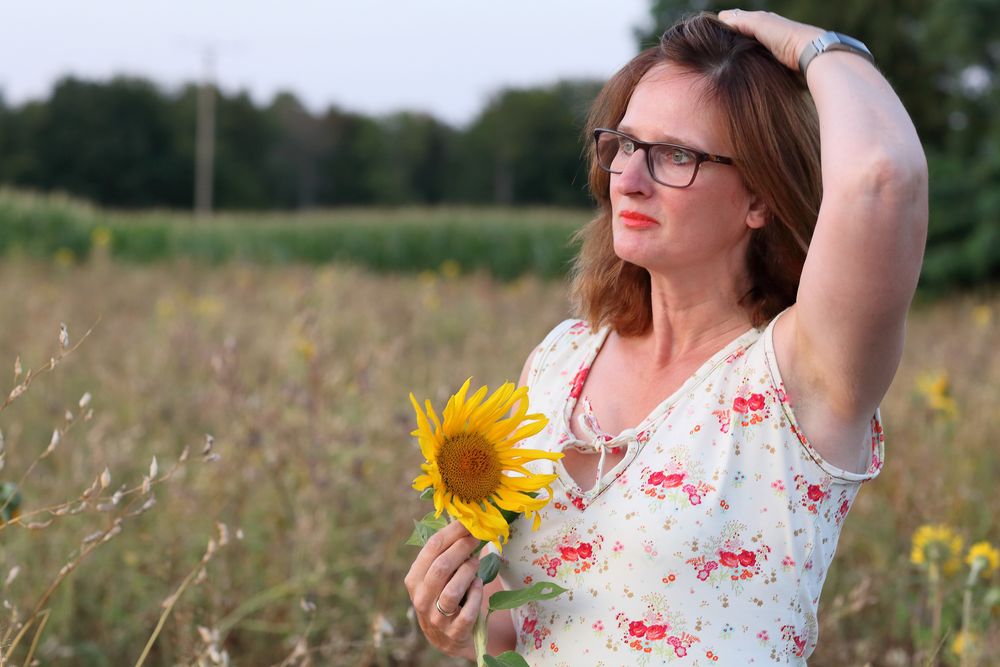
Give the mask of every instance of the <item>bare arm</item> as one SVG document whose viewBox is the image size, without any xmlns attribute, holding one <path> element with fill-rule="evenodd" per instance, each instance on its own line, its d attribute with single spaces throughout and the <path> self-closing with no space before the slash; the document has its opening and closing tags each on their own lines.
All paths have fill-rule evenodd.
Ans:
<svg viewBox="0 0 1000 667">
<path fill-rule="evenodd" d="M 815 230 L 802 273 L 796 304 L 775 328 L 775 343 L 786 384 L 805 400 L 795 407 L 801 420 L 810 420 L 809 412 L 824 413 L 818 420 L 852 425 L 870 418 L 891 382 L 901 357 L 906 314 L 919 276 L 928 224 L 928 189 L 926 160 L 914 126 L 899 99 L 877 69 L 856 54 L 832 51 L 815 58 L 807 69 L 807 82 L 819 115 L 822 156 L 823 198 Z M 823 30 L 764 12 L 741 12 L 720 17 L 732 26 L 759 39 L 785 65 L 796 69 L 799 52 Z M 819 442 L 813 443 L 826 456 L 847 453 L 823 450 Z"/>
</svg>

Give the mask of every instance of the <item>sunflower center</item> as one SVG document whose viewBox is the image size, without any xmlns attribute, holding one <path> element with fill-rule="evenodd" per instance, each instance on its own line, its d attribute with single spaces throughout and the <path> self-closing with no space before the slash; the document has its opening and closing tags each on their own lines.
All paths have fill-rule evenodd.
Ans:
<svg viewBox="0 0 1000 667">
<path fill-rule="evenodd" d="M 492 443 L 479 433 L 460 433 L 446 439 L 439 450 L 437 463 L 446 488 L 465 502 L 481 502 L 489 498 L 500 485 L 502 466 Z"/>
</svg>

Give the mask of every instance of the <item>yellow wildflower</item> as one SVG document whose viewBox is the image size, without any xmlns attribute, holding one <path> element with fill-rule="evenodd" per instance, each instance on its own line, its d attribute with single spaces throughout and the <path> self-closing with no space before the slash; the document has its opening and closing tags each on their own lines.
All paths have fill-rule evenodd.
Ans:
<svg viewBox="0 0 1000 667">
<path fill-rule="evenodd" d="M 972 317 L 975 324 L 978 328 L 987 328 L 992 321 L 993 314 L 992 309 L 989 305 L 978 305 L 972 309 Z"/>
<path fill-rule="evenodd" d="M 956 635 L 950 647 L 952 652 L 956 655 L 960 657 L 966 654 L 970 656 L 974 655 L 977 646 L 978 636 L 971 632 L 959 631 Z"/>
<path fill-rule="evenodd" d="M 959 569 L 962 546 L 962 538 L 949 527 L 943 524 L 926 524 L 918 528 L 913 537 L 910 559 L 913 564 L 920 566 L 935 564 L 941 565 L 945 573 L 953 573 Z"/>
<path fill-rule="evenodd" d="M 455 260 L 449 259 L 442 262 L 440 266 L 440 272 L 443 277 L 447 279 L 453 279 L 458 277 L 461 273 L 461 265 Z"/>
<path fill-rule="evenodd" d="M 976 567 L 979 559 L 980 572 L 983 577 L 988 578 L 1000 567 L 1000 552 L 987 541 L 982 541 L 972 545 L 966 557 L 966 563 L 971 567 Z"/>
<path fill-rule="evenodd" d="M 952 394 L 950 380 L 946 371 L 941 371 L 937 373 L 926 373 L 917 378 L 917 390 L 924 399 L 926 406 L 934 412 L 950 420 L 957 416 L 957 406 Z"/>
<path fill-rule="evenodd" d="M 306 362 L 311 362 L 316 356 L 316 346 L 311 340 L 303 336 L 299 336 L 295 344 L 295 349 L 298 354 Z"/>
<path fill-rule="evenodd" d="M 194 303 L 193 311 L 201 317 L 211 318 L 221 313 L 224 307 L 223 302 L 217 298 L 209 296 L 205 296 L 197 299 Z"/>
<path fill-rule="evenodd" d="M 506 383 L 484 402 L 488 389 L 484 386 L 467 398 L 471 377 L 448 402 L 441 421 L 427 400 L 425 414 L 411 393 L 410 399 L 416 412 L 418 427 L 414 432 L 426 461 L 421 467 L 425 471 L 414 480 L 413 487 L 420 491 L 433 487 L 436 516 L 446 511 L 461 522 L 473 536 L 485 541 L 491 541 L 500 549 L 509 536 L 509 526 L 500 509 L 534 516 L 533 529 L 537 529 L 540 521 L 538 512 L 552 496 L 550 485 L 557 474 L 533 474 L 524 464 L 540 459 L 559 460 L 563 454 L 515 447 L 518 442 L 541 431 L 547 425 L 548 419 L 540 414 L 528 414 L 527 388 Z M 548 490 L 548 497 L 533 497 L 528 494 L 537 492 L 543 488 Z M 503 417 L 517 404 L 511 417 Z M 506 475 L 514 471 L 518 476 Z"/>
<path fill-rule="evenodd" d="M 91 243 L 94 247 L 101 248 L 106 247 L 110 244 L 112 236 L 111 231 L 106 227 L 100 226 L 93 229 L 91 233 Z"/>
<path fill-rule="evenodd" d="M 75 261 L 75 254 L 71 249 L 64 247 L 59 247 L 54 254 L 54 259 L 57 265 L 64 267 L 71 266 Z"/>
</svg>

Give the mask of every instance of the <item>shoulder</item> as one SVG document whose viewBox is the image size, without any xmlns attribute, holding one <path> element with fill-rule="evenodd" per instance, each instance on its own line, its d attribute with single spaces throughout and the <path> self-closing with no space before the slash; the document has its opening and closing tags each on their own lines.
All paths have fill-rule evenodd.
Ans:
<svg viewBox="0 0 1000 667">
<path fill-rule="evenodd" d="M 565 354 L 579 349 L 583 341 L 588 339 L 596 333 L 585 320 L 570 318 L 563 321 L 556 325 L 532 351 L 529 355 L 523 368 L 519 385 L 524 386 L 532 382 L 542 371 L 546 367 Z"/>
</svg>

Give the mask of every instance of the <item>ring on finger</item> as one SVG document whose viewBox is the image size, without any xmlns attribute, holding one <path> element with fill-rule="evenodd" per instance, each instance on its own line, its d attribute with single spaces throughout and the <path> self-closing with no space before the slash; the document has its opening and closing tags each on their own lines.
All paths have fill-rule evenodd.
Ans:
<svg viewBox="0 0 1000 667">
<path fill-rule="evenodd" d="M 458 611 L 458 609 L 453 610 L 449 612 L 445 611 L 440 605 L 440 601 L 438 597 L 434 602 L 435 607 L 440 614 L 446 617 L 450 617 L 455 615 Z"/>
</svg>

